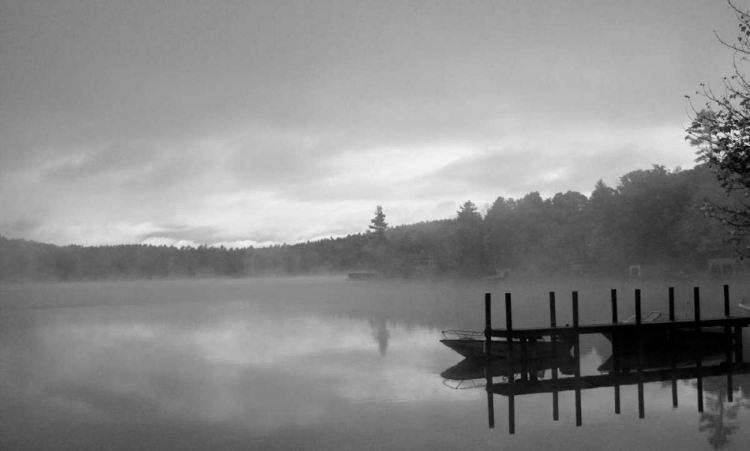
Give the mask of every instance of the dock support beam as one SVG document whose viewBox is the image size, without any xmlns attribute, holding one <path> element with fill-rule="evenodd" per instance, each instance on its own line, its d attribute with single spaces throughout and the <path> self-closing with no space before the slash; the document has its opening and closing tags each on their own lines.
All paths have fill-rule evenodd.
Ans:
<svg viewBox="0 0 750 451">
<path fill-rule="evenodd" d="M 575 385 L 575 398 L 576 420 L 576 426 L 582 426 L 581 397 L 581 392 L 582 388 L 581 379 L 580 356 L 580 342 L 579 323 L 578 292 L 573 290 L 572 297 L 573 330 L 575 335 L 574 347 L 575 371 L 576 384 Z"/>
<path fill-rule="evenodd" d="M 732 366 L 732 349 L 731 344 L 732 342 L 731 327 L 727 325 L 724 328 L 724 345 L 726 349 L 725 358 L 725 363 L 728 367 L 727 376 L 727 401 L 731 403 L 733 402 L 733 389 Z M 731 316 L 730 311 L 730 303 L 729 288 L 728 284 L 723 286 L 724 314 L 725 318 L 729 318 Z"/>
<path fill-rule="evenodd" d="M 613 369 L 612 376 L 614 388 L 614 406 L 616 415 L 621 413 L 621 402 L 619 378 L 620 372 L 620 360 L 621 350 L 620 335 L 613 332 L 611 341 L 613 361 Z M 611 308 L 612 324 L 618 324 L 617 290 L 616 289 L 611 289 Z"/>
<path fill-rule="evenodd" d="M 697 394 L 698 410 L 701 414 L 704 410 L 703 401 L 703 382 L 701 373 L 702 365 L 702 360 L 696 350 L 695 357 L 697 376 Z M 701 318 L 700 309 L 700 291 L 699 287 L 694 287 L 694 315 L 696 336 L 700 333 L 700 316 Z"/>
<path fill-rule="evenodd" d="M 635 309 L 636 333 L 638 342 L 637 345 L 637 369 L 638 391 L 638 398 L 639 418 L 645 418 L 644 393 L 643 368 L 643 340 L 641 330 L 642 319 L 641 298 L 641 289 L 635 289 Z"/>
<path fill-rule="evenodd" d="M 508 411 L 509 433 L 514 435 L 515 431 L 515 395 L 513 394 L 514 376 L 513 370 L 514 364 L 514 355 L 513 336 L 512 309 L 511 294 L 506 292 L 505 297 L 506 323 L 508 350 L 508 361 L 509 365 L 508 382 L 510 390 L 510 393 L 508 397 Z"/>
<path fill-rule="evenodd" d="M 558 366 L 559 362 L 557 352 L 557 335 L 553 332 L 551 336 L 553 359 L 553 364 L 551 374 L 553 383 L 556 383 L 558 379 Z M 550 325 L 553 329 L 557 327 L 556 316 L 555 293 L 550 291 L 549 295 L 550 317 Z M 553 397 L 553 421 L 559 421 L 559 398 L 557 389 L 555 388 L 552 393 Z"/>
<path fill-rule="evenodd" d="M 677 379 L 676 374 L 676 359 L 674 349 L 675 345 L 674 340 L 674 335 L 673 331 L 670 331 L 668 344 L 670 357 L 670 368 L 672 371 L 671 386 L 672 402 L 673 408 L 678 408 L 678 403 Z M 668 291 L 669 295 L 669 322 L 675 322 L 675 296 L 674 287 L 669 287 Z"/>
<path fill-rule="evenodd" d="M 488 416 L 489 428 L 494 428 L 494 400 L 492 376 L 491 342 L 491 304 L 491 293 L 485 293 L 485 369 L 486 387 L 488 407 Z"/>
</svg>

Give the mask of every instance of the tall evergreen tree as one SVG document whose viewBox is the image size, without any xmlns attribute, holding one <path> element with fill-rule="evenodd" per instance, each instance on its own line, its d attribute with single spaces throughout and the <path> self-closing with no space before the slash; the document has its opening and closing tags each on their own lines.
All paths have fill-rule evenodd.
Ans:
<svg viewBox="0 0 750 451">
<path fill-rule="evenodd" d="M 386 216 L 383 211 L 382 206 L 378 205 L 375 211 L 375 216 L 370 222 L 369 231 L 375 234 L 380 238 L 384 238 L 386 229 L 387 229 L 388 225 L 385 221 Z"/>
<path fill-rule="evenodd" d="M 469 275 L 481 273 L 485 264 L 484 240 L 482 226 L 482 217 L 474 203 L 469 200 L 464 203 L 457 212 L 457 241 L 458 249 L 456 262 L 458 267 L 458 272 L 462 274 Z"/>
</svg>

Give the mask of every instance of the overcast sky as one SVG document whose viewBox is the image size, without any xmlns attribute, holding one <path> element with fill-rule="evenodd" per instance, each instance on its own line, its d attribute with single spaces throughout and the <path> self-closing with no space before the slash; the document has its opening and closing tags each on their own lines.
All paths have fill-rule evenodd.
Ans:
<svg viewBox="0 0 750 451">
<path fill-rule="evenodd" d="M 731 75 L 732 53 L 718 43 L 713 30 L 732 40 L 737 34 L 734 16 L 723 0 L 598 0 L 242 1 L 1 0 L 0 5 L 0 235 L 60 244 L 195 243 L 246 245 L 302 241 L 365 231 L 377 205 L 382 205 L 391 225 L 452 217 L 462 202 L 471 199 L 482 209 L 500 196 L 517 198 L 536 190 L 546 197 L 573 189 L 588 194 L 599 178 L 616 187 L 620 175 L 656 164 L 692 168 L 694 155 L 683 139 L 689 105 L 684 97 L 704 82 L 719 86 L 722 75 Z"/>
</svg>

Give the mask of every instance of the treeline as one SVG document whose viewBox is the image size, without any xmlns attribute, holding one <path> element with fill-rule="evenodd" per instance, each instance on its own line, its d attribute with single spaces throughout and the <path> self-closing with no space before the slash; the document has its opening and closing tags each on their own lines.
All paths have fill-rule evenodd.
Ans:
<svg viewBox="0 0 750 451">
<path fill-rule="evenodd" d="M 473 203 L 467 202 L 458 210 L 456 218 L 427 227 L 417 225 L 393 228 L 389 235 L 389 245 L 399 254 L 403 248 L 416 253 L 424 250 L 434 252 L 438 257 L 440 270 L 465 276 L 517 274 L 540 275 L 569 274 L 574 267 L 593 275 L 627 275 L 629 265 L 639 265 L 648 276 L 673 276 L 706 271 L 708 259 L 735 256 L 734 249 L 726 242 L 726 233 L 719 221 L 704 217 L 703 207 L 707 200 L 720 203 L 727 197 L 714 175 L 704 164 L 689 170 L 671 169 L 656 165 L 650 169 L 633 171 L 621 177 L 618 186 L 613 188 L 599 180 L 589 198 L 578 192 L 569 191 L 544 199 L 535 191 L 519 199 L 497 198 L 485 213 L 481 214 Z"/>
<path fill-rule="evenodd" d="M 364 240 L 363 234 L 349 237 L 294 245 L 278 245 L 273 247 L 236 249 L 202 245 L 198 247 L 184 247 L 141 245 L 87 246 L 72 245 L 58 246 L 25 240 L 0 237 L 0 280 L 22 281 L 27 280 L 76 280 L 216 277 L 242 277 L 256 275 L 289 275 L 342 272 L 352 268 L 364 268 L 368 265 L 359 242 Z"/>
<path fill-rule="evenodd" d="M 515 274 L 543 275 L 568 274 L 574 266 L 589 274 L 604 275 L 624 275 L 629 265 L 641 265 L 655 275 L 674 275 L 705 270 L 707 259 L 732 256 L 734 251 L 725 241 L 725 233 L 718 221 L 705 218 L 702 211 L 705 199 L 719 200 L 725 196 L 715 177 L 704 165 L 688 170 L 668 170 L 661 165 L 623 175 L 614 189 L 599 181 L 589 197 L 570 191 L 545 199 L 535 191 L 519 199 L 499 198 L 483 213 L 470 200 L 460 206 L 454 218 L 388 228 L 380 208 L 369 232 L 340 238 L 263 248 L 230 249 L 223 247 L 177 247 L 141 245 L 95 246 L 59 246 L 0 237 L 0 280 L 77 280 L 94 279 L 290 275 L 375 271 L 384 275 L 409 277 L 430 274 L 475 277 Z"/>
</svg>

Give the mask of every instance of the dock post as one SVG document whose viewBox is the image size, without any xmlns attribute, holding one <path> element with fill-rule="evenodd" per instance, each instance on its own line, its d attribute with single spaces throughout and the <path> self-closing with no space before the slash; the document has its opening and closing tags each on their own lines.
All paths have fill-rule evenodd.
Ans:
<svg viewBox="0 0 750 451">
<path fill-rule="evenodd" d="M 700 291 L 699 287 L 694 287 L 694 319 L 696 323 L 696 330 L 699 331 L 700 327 L 699 323 L 701 319 L 700 308 Z"/>
<path fill-rule="evenodd" d="M 491 293 L 485 293 L 485 345 L 484 349 L 486 358 L 489 363 L 491 354 L 491 333 L 492 329 L 491 322 L 492 313 L 491 308 Z"/>
<path fill-rule="evenodd" d="M 734 330 L 735 338 L 734 342 L 735 346 L 735 361 L 738 363 L 744 363 L 743 346 L 743 330 L 742 326 L 735 326 Z"/>
<path fill-rule="evenodd" d="M 672 404 L 674 409 L 678 407 L 677 375 L 676 372 L 676 359 L 674 349 L 674 334 L 672 329 L 669 332 L 668 348 L 670 356 L 671 384 Z M 668 291 L 669 301 L 669 322 L 675 322 L 675 298 L 674 287 L 669 287 Z"/>
<path fill-rule="evenodd" d="M 639 289 L 635 289 L 635 321 L 637 326 L 640 326 L 642 321 L 641 306 L 641 290 Z"/>
<path fill-rule="evenodd" d="M 486 387 L 488 407 L 488 414 L 489 428 L 494 428 L 494 400 L 492 376 L 491 342 L 491 293 L 485 293 L 485 369 Z"/>
<path fill-rule="evenodd" d="M 698 411 L 702 413 L 704 409 L 703 406 L 703 393 L 702 366 L 702 361 L 700 356 L 696 349 L 695 354 L 697 377 L 697 393 Z M 700 332 L 700 291 L 699 287 L 694 287 L 694 316 L 696 336 L 698 336 Z"/>
<path fill-rule="evenodd" d="M 529 367 L 528 362 L 528 339 L 525 337 L 520 338 L 521 352 L 521 362 L 520 369 L 521 373 L 520 378 L 523 382 L 528 380 Z"/>
<path fill-rule="evenodd" d="M 514 383 L 514 375 L 513 371 L 514 361 L 513 336 L 512 332 L 513 328 L 512 323 L 512 312 L 511 293 L 505 293 L 506 327 L 508 347 L 508 361 L 509 365 L 508 382 L 509 393 L 508 398 L 508 414 L 509 434 L 515 434 L 515 406 Z"/>
<path fill-rule="evenodd" d="M 641 289 L 635 289 L 635 314 L 637 342 L 638 349 L 637 358 L 637 370 L 638 392 L 639 418 L 645 418 L 644 395 L 643 366 L 643 341 L 641 325 L 642 324 L 641 301 Z"/>
<path fill-rule="evenodd" d="M 549 296 L 550 316 L 550 326 L 552 327 L 556 327 L 556 307 L 555 292 L 549 292 Z"/>
<path fill-rule="evenodd" d="M 551 373 L 553 384 L 553 421 L 559 421 L 559 399 L 557 387 L 558 373 L 557 339 L 557 335 L 553 332 L 551 336 L 553 359 L 553 363 Z M 550 320 L 550 326 L 554 329 L 556 326 L 556 317 L 555 292 L 549 292 Z"/>
<path fill-rule="evenodd" d="M 614 331 L 612 334 L 612 342 L 613 370 L 612 374 L 613 378 L 614 394 L 614 399 L 615 413 L 620 414 L 621 410 L 619 377 L 620 367 L 620 335 Z M 618 321 L 617 293 L 617 289 L 611 289 L 611 309 L 612 323 L 617 325 Z"/>
<path fill-rule="evenodd" d="M 675 296 L 674 287 L 669 287 L 668 291 L 669 299 L 669 321 L 675 321 Z"/>
<path fill-rule="evenodd" d="M 513 360 L 514 356 L 513 335 L 512 309 L 511 294 L 509 293 L 505 293 L 505 304 L 506 326 L 506 336 L 508 343 L 508 352 L 509 360 Z"/>
<path fill-rule="evenodd" d="M 611 311 L 612 321 L 613 325 L 618 323 L 618 318 L 617 295 L 617 290 L 615 289 L 611 289 Z"/>
<path fill-rule="evenodd" d="M 729 285 L 724 284 L 723 289 L 724 307 L 724 311 L 725 317 L 730 317 L 730 302 L 729 289 Z"/>
<path fill-rule="evenodd" d="M 581 390 L 582 388 L 580 364 L 580 345 L 579 322 L 578 292 L 573 290 L 572 295 L 573 332 L 575 334 L 574 349 L 574 358 L 576 362 L 575 371 L 575 397 L 576 419 L 576 425 L 581 427 L 582 423 L 581 400 Z"/>
<path fill-rule="evenodd" d="M 725 325 L 724 330 L 724 342 L 726 351 L 725 354 L 725 363 L 727 366 L 727 401 L 731 403 L 733 400 L 733 389 L 732 366 L 732 344 L 731 325 Z M 724 311 L 725 318 L 730 318 L 730 305 L 729 286 L 725 284 L 723 287 Z"/>
</svg>

